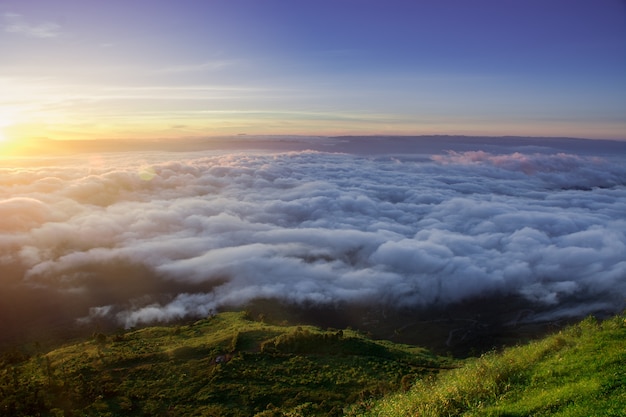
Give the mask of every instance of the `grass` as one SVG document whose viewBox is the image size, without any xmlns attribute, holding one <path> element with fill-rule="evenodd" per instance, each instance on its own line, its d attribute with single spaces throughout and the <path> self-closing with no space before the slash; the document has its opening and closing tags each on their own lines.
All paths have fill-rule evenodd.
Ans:
<svg viewBox="0 0 626 417">
<path fill-rule="evenodd" d="M 388 396 L 378 401 L 365 401 L 351 407 L 347 415 L 378 416 L 392 417 L 399 416 L 531 416 L 624 416 L 626 411 L 626 317 L 619 316 L 601 323 L 590 318 L 557 334 L 524 346 L 509 348 L 499 353 L 489 353 L 477 358 L 469 360 L 460 368 L 442 373 L 435 377 L 419 380 L 408 392 Z"/>
<path fill-rule="evenodd" d="M 82 416 L 106 416 L 129 415 L 225 416 L 342 415 L 346 403 L 396 391 L 409 381 L 429 375 L 446 365 L 446 359 L 439 358 L 420 348 L 372 340 L 355 331 L 324 330 L 311 326 L 290 326 L 274 325 L 251 319 L 244 313 L 223 313 L 186 326 L 152 327 L 115 335 L 97 334 L 90 340 L 27 356 L 18 354 L 6 355 L 0 369 L 0 415 Z"/>
<path fill-rule="evenodd" d="M 353 330 L 325 330 L 312 326 L 277 325 L 251 319 L 248 314 L 231 312 L 217 315 L 185 326 L 153 327 L 111 335 L 95 334 L 93 338 L 45 352 L 31 348 L 7 352 L 0 356 L 0 415 L 31 416 L 248 416 L 268 417 L 285 416 L 536 416 L 623 416 L 626 408 L 626 316 L 618 316 L 602 322 L 590 318 L 542 340 L 460 361 L 438 357 L 418 347 L 371 339 Z"/>
</svg>

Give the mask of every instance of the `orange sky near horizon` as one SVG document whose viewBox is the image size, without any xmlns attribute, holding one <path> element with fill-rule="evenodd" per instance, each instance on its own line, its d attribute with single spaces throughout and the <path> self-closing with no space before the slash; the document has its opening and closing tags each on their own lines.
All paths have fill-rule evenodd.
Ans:
<svg viewBox="0 0 626 417">
<path fill-rule="evenodd" d="M 0 92 L 0 129 L 1 153 L 23 151 L 40 140 L 118 139 L 122 140 L 191 138 L 236 135 L 405 135 L 548 136 L 626 140 L 626 22 L 618 17 L 626 11 L 618 2 L 549 2 L 533 1 L 502 5 L 484 0 L 468 6 L 453 0 L 433 3 L 377 2 L 321 1 L 312 5 L 270 0 L 261 7 L 255 1 L 175 2 L 151 1 L 88 3 L 70 0 L 28 2 L 7 0 L 0 4 Z"/>
</svg>

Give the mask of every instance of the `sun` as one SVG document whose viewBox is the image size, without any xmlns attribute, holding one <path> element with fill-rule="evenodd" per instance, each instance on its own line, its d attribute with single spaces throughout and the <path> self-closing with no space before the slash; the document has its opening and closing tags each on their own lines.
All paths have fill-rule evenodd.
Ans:
<svg viewBox="0 0 626 417">
<path fill-rule="evenodd" d="M 5 126 L 0 125 L 0 157 L 13 155 L 16 147 L 16 141 L 11 137 L 7 133 L 3 128 Z"/>
<path fill-rule="evenodd" d="M 9 144 L 11 141 L 11 140 L 8 135 L 5 131 L 2 125 L 0 125 L 0 147 L 2 148 L 6 148 Z"/>
<path fill-rule="evenodd" d="M 0 151 L 5 152 L 12 148 L 16 139 L 15 134 L 17 133 L 15 128 L 16 126 L 14 115 L 11 111 L 0 111 Z"/>
<path fill-rule="evenodd" d="M 10 120 L 6 117 L 7 115 L 3 113 L 0 113 L 0 145 L 1 145 L 9 141 L 9 139 L 5 130 L 7 127 L 11 126 L 11 124 Z"/>
</svg>

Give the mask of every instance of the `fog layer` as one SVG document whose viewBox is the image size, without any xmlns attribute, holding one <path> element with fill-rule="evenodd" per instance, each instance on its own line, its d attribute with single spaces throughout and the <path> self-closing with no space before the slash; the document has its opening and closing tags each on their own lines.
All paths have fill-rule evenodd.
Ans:
<svg viewBox="0 0 626 417">
<path fill-rule="evenodd" d="M 550 308 L 555 316 L 622 309 L 626 296 L 626 167 L 624 155 L 603 156 L 551 150 L 543 144 L 541 148 L 452 150 L 435 154 L 371 155 L 309 151 L 286 152 L 104 153 L 31 161 L 28 168 L 16 164 L 0 169 L 0 264 L 5 298 L 15 296 L 7 288 L 45 292 L 50 299 L 57 298 L 76 320 L 87 322 L 99 317 L 108 317 L 127 327 L 153 322 L 205 315 L 224 306 L 238 306 L 260 297 L 303 305 L 359 302 L 401 307 L 440 306 L 487 295 L 519 295 Z"/>
</svg>

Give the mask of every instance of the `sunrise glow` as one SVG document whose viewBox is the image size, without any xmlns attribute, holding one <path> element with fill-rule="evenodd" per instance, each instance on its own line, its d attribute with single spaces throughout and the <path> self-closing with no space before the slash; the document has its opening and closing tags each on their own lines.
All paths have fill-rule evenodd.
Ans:
<svg viewBox="0 0 626 417">
<path fill-rule="evenodd" d="M 97 5 L 71 0 L 25 2 L 10 0 L 0 4 L 0 47 L 3 53 L 0 106 L 17 117 L 12 139 L 45 138 L 56 140 L 182 138 L 245 134 L 318 135 L 413 135 L 436 134 L 554 136 L 624 139 L 626 135 L 626 57 L 624 11 L 619 2 L 581 3 L 572 8 L 568 1 L 477 5 L 413 2 L 317 2 L 305 5 L 279 1 L 201 2 L 109 2 Z"/>
<path fill-rule="evenodd" d="M 0 155 L 7 152 L 10 144 L 11 140 L 6 132 L 7 128 L 10 124 L 8 120 L 0 115 Z"/>
<path fill-rule="evenodd" d="M 626 2 L 618 0 L 109 0 L 0 0 L 0 414 L 53 416 L 246 416 L 565 415 L 616 415 L 626 407 L 624 346 L 626 292 Z"/>
</svg>

